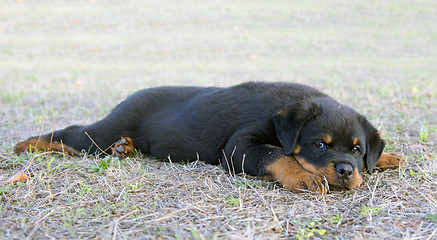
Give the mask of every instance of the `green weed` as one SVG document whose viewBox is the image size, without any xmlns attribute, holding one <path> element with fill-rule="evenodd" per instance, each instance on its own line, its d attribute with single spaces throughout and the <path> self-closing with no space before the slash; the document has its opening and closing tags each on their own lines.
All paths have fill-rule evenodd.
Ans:
<svg viewBox="0 0 437 240">
<path fill-rule="evenodd" d="M 54 170 L 56 169 L 56 168 L 52 170 L 51 167 L 51 165 L 55 159 L 55 157 L 51 157 L 49 161 L 47 163 L 47 172 L 50 173 Z"/>
<path fill-rule="evenodd" d="M 197 240 L 206 240 L 209 238 L 204 237 L 201 233 L 192 227 L 189 228 L 189 229 L 191 233 L 192 237 L 192 239 Z M 218 238 L 218 232 L 216 232 L 211 239 L 210 237 L 209 239 L 213 240 L 217 240 Z M 175 235 L 176 239 L 184 239 L 179 236 L 180 235 Z"/>
<path fill-rule="evenodd" d="M 4 186 L 0 187 L 0 194 L 8 193 L 9 191 L 9 186 Z"/>
<path fill-rule="evenodd" d="M 232 207 L 234 207 L 240 205 L 240 198 L 237 198 L 231 195 L 232 196 L 228 196 L 223 198 L 223 202 Z"/>
<path fill-rule="evenodd" d="M 82 198 L 86 197 L 89 194 L 93 192 L 93 188 L 91 186 L 84 183 L 80 183 L 80 187 L 79 188 L 75 190 L 78 195 Z"/>
<path fill-rule="evenodd" d="M 0 186 L 0 202 L 3 198 L 3 195 L 6 193 L 8 193 L 10 189 L 9 186 Z M 1 204 L 0 207 L 1 209 Z"/>
<path fill-rule="evenodd" d="M 62 223 L 62 226 L 70 230 L 73 230 L 74 228 L 74 224 L 76 224 L 78 219 L 82 218 L 86 215 L 84 211 L 84 208 L 82 207 L 78 208 L 71 207 L 63 209 L 62 210 L 61 215 L 62 215 L 61 219 L 60 219 Z"/>
<path fill-rule="evenodd" d="M 359 214 L 362 216 L 367 217 L 371 216 L 375 216 L 379 215 L 381 208 L 382 207 L 370 207 L 366 205 L 363 205 L 359 210 Z"/>
<path fill-rule="evenodd" d="M 65 169 L 75 168 L 81 165 L 76 163 L 71 164 L 67 164 L 63 163 L 59 166 L 61 166 Z M 54 168 L 53 170 L 55 170 Z"/>
<path fill-rule="evenodd" d="M 326 229 L 320 229 L 316 228 L 316 223 L 320 222 L 323 219 L 319 218 L 313 218 L 312 220 L 308 220 L 304 222 L 302 222 L 298 220 L 294 220 L 292 221 L 301 227 L 299 229 L 295 236 L 298 240 L 302 240 L 309 239 L 315 236 L 315 234 L 322 236 L 326 233 Z"/>
<path fill-rule="evenodd" d="M 388 96 L 390 96 L 391 92 L 389 88 L 378 88 L 377 90 L 379 94 L 379 95 L 387 97 Z"/>
<path fill-rule="evenodd" d="M 190 227 L 190 231 L 192 235 L 194 240 L 200 240 L 204 238 L 200 236 L 202 235 L 197 231 L 197 230 L 192 227 Z"/>
<path fill-rule="evenodd" d="M 139 191 L 140 183 L 136 182 L 138 183 L 133 184 L 129 184 L 129 188 L 131 188 L 127 191 L 129 192 L 132 193 L 137 193 Z"/>
<path fill-rule="evenodd" d="M 437 223 L 437 214 L 431 214 L 431 213 L 427 215 L 426 218 L 431 221 L 435 223 Z"/>
<path fill-rule="evenodd" d="M 396 146 L 395 144 L 390 142 L 387 140 L 387 144 L 384 149 L 384 151 L 388 152 L 392 152 L 395 151 L 395 146 Z"/>
<path fill-rule="evenodd" d="M 431 128 L 427 127 L 421 127 L 419 131 L 419 140 L 422 142 L 429 142 L 429 137 L 428 137 L 431 130 Z"/>
<path fill-rule="evenodd" d="M 409 173 L 413 178 L 412 185 L 415 186 L 418 184 L 425 175 L 424 173 L 416 172 L 410 168 Z"/>
<path fill-rule="evenodd" d="M 248 179 L 244 180 L 240 180 L 236 179 L 237 180 L 233 180 L 232 183 L 237 186 L 244 187 L 242 188 L 247 188 L 247 186 L 254 187 L 260 187 L 262 186 L 262 182 L 254 180 Z"/>
<path fill-rule="evenodd" d="M 37 157 L 37 155 L 42 152 L 37 151 L 33 152 L 26 152 L 26 154 L 18 155 L 12 154 L 8 155 L 11 157 L 5 161 L 4 163 L 8 162 L 12 163 L 12 168 L 15 168 L 19 166 L 21 167 L 22 166 L 29 162 L 30 159 L 33 159 Z"/>
<path fill-rule="evenodd" d="M 109 168 L 112 167 L 116 167 L 120 166 L 120 161 L 118 157 L 106 156 L 105 158 L 100 160 L 101 161 L 96 164 L 92 164 L 88 170 L 88 172 L 95 173 L 101 173 L 105 171 Z"/>
<path fill-rule="evenodd" d="M 335 225 L 339 224 L 342 220 L 343 219 L 340 215 L 339 217 L 339 214 L 337 214 L 333 216 L 329 218 L 328 218 L 331 222 L 331 223 Z"/>
</svg>

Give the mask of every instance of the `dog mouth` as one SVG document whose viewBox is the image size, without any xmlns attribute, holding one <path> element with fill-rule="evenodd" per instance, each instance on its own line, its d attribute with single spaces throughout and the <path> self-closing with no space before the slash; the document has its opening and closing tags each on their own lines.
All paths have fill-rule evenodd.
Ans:
<svg viewBox="0 0 437 240">
<path fill-rule="evenodd" d="M 354 170 L 354 174 L 349 178 L 345 179 L 338 176 L 336 176 L 330 179 L 328 179 L 328 184 L 329 182 L 330 189 L 338 191 L 348 191 L 354 189 L 358 187 L 362 184 L 362 177 L 355 168 Z"/>
<path fill-rule="evenodd" d="M 330 175 L 330 177 L 325 177 L 327 178 L 330 189 L 338 191 L 348 191 L 356 188 L 360 186 L 362 182 L 362 178 L 360 174 L 358 173 L 356 169 L 354 169 L 354 174 L 349 178 L 342 178 L 341 176 L 335 175 Z"/>
</svg>

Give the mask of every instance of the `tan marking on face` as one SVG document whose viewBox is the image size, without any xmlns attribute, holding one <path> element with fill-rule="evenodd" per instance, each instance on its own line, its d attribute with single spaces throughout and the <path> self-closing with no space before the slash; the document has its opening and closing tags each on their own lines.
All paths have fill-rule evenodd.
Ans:
<svg viewBox="0 0 437 240">
<path fill-rule="evenodd" d="M 302 167 L 315 175 L 326 179 L 330 185 L 334 185 L 346 187 L 348 189 L 352 189 L 357 187 L 360 186 L 363 180 L 357 169 L 354 169 L 351 177 L 348 182 L 345 182 L 341 179 L 340 179 L 335 166 L 333 163 L 328 164 L 328 166 L 321 168 L 317 168 L 303 158 L 299 157 L 296 157 L 296 159 Z"/>
<path fill-rule="evenodd" d="M 358 138 L 353 138 L 353 144 L 354 146 L 358 144 Z"/>
<path fill-rule="evenodd" d="M 332 143 L 332 136 L 330 135 L 324 135 L 322 138 L 322 139 L 325 143 L 330 144 Z"/>
<path fill-rule="evenodd" d="M 349 189 L 353 189 L 358 187 L 362 184 L 363 180 L 357 169 L 355 168 L 353 171 L 353 173 L 350 182 L 349 181 L 349 186 L 346 187 Z"/>
<path fill-rule="evenodd" d="M 292 153 L 294 155 L 296 155 L 300 153 L 301 149 L 301 145 L 297 144 L 296 145 Z"/>
</svg>

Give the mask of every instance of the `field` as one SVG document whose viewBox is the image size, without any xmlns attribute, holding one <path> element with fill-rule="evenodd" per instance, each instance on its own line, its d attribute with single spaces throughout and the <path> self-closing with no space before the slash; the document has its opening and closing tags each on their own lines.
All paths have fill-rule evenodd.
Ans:
<svg viewBox="0 0 437 240">
<path fill-rule="evenodd" d="M 146 1 L 89 0 L 73 1 L 18 0 L 1 2 L 0 13 L 0 238 L 5 239 L 96 239 L 402 239 L 437 239 L 437 27 L 437 2 L 429 0 L 407 1 L 348 1 L 342 0 L 310 1 L 176 1 L 172 0 Z M 320 89 L 367 116 L 381 131 L 387 143 L 386 151 L 401 153 L 407 164 L 401 169 L 364 175 L 365 183 L 355 190 L 319 195 L 310 193 L 292 194 L 276 184 L 245 175 L 230 176 L 218 166 L 207 165 L 200 161 L 188 163 L 174 163 L 168 160 L 152 159 L 139 153 L 135 157 L 124 159 L 91 156 L 71 157 L 58 154 L 36 153 L 18 156 L 12 153 L 13 144 L 30 136 L 41 134 L 73 124 L 88 124 L 102 118 L 119 102 L 138 89 L 161 85 L 229 86 L 246 81 L 283 81 L 304 83 Z M 32 177 L 28 181 L 5 185 L 1 183 L 23 169 Z"/>
</svg>

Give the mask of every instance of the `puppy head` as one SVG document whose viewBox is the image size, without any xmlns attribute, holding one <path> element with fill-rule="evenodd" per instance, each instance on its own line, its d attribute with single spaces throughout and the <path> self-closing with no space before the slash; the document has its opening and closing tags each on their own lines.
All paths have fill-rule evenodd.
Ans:
<svg viewBox="0 0 437 240">
<path fill-rule="evenodd" d="M 305 100 L 291 104 L 273 115 L 273 119 L 278 139 L 284 149 L 285 154 L 296 158 L 302 167 L 316 175 L 327 179 L 331 189 L 343 190 L 356 188 L 363 182 L 360 173 L 366 169 L 371 173 L 382 152 L 385 144 L 374 127 L 368 122 L 366 118 L 348 107 L 340 104 L 330 98 L 321 98 L 319 99 Z"/>
</svg>

